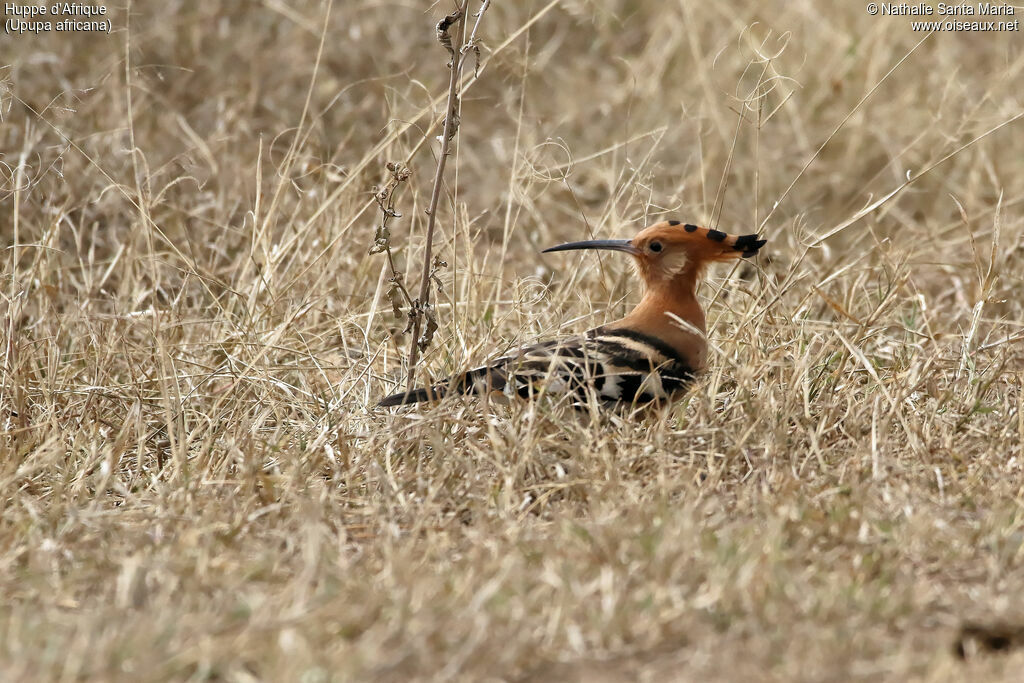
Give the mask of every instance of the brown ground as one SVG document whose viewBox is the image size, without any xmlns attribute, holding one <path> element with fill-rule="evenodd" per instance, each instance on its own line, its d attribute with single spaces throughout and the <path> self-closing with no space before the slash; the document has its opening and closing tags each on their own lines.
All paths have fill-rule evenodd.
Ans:
<svg viewBox="0 0 1024 683">
<path fill-rule="evenodd" d="M 495 2 L 482 19 L 480 75 L 467 87 L 438 217 L 438 328 L 420 373 L 439 377 L 538 336 L 581 330 L 619 316 L 639 297 L 630 267 L 616 255 L 537 255 L 541 248 L 570 239 L 625 236 L 665 216 L 766 236 L 770 242 L 750 267 L 718 268 L 701 293 L 710 313 L 711 369 L 682 402 L 648 415 L 578 413 L 551 401 L 505 407 L 454 401 L 416 411 L 377 411 L 374 400 L 395 389 L 409 340 L 391 309 L 386 255 L 368 253 L 381 217 L 371 189 L 387 181 L 386 162 L 405 160 L 414 173 L 396 192 L 391 244 L 397 267 L 417 282 L 447 74 L 433 26 L 450 5 L 337 0 L 329 10 L 318 2 L 141 2 L 110 8 L 114 33 L 0 38 L 0 312 L 0 680 L 579 680 L 1015 680 L 1024 662 L 1013 627 L 1024 624 L 1022 470 L 1024 426 L 1024 119 L 977 139 L 1022 112 L 1022 33 L 913 33 L 908 17 L 869 16 L 861 2 Z M 980 625 L 965 647 L 966 661 L 953 653 L 963 623 Z M 983 634 L 1007 624 L 1007 639 Z"/>
</svg>

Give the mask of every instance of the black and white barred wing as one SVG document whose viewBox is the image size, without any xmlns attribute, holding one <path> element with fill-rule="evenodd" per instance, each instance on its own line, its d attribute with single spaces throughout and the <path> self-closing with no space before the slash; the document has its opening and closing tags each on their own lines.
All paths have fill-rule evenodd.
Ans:
<svg viewBox="0 0 1024 683">
<path fill-rule="evenodd" d="M 590 396 L 602 402 L 642 403 L 667 398 L 682 388 L 692 379 L 694 372 L 671 347 L 650 336 L 630 330 L 598 328 L 578 337 L 545 342 L 521 348 L 486 365 L 461 374 L 450 381 L 387 397 L 380 402 L 380 406 L 391 406 L 439 399 L 450 394 L 482 395 L 499 394 L 509 398 L 529 398 L 541 395 L 556 397 L 568 395 L 572 402 L 587 402 Z"/>
<path fill-rule="evenodd" d="M 533 345 L 497 360 L 487 367 L 478 369 L 472 392 L 499 391 L 509 397 L 518 396 L 524 398 L 544 394 L 555 396 L 570 394 L 573 400 L 586 401 L 591 394 L 600 401 L 638 403 L 667 398 L 683 387 L 693 376 L 693 372 L 670 347 L 649 336 L 627 330 L 607 330 L 599 328 L 579 337 Z"/>
</svg>

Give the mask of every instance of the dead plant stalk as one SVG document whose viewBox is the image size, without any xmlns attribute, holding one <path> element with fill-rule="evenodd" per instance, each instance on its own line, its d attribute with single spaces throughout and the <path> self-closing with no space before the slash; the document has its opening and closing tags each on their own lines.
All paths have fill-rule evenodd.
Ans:
<svg viewBox="0 0 1024 683">
<path fill-rule="evenodd" d="M 459 123 L 458 111 L 459 105 L 458 86 L 464 61 L 463 50 L 468 46 L 474 46 L 476 31 L 490 0 L 485 0 L 478 12 L 472 35 L 464 43 L 461 37 L 465 35 L 465 14 L 470 0 L 463 0 L 456 10 L 440 21 L 437 26 L 438 39 L 450 54 L 450 78 L 444 125 L 441 137 L 441 147 L 434 178 L 430 202 L 426 211 L 428 215 L 419 296 L 413 304 L 412 334 L 408 358 L 407 391 L 412 390 L 420 350 L 429 344 L 432 333 L 429 327 L 433 321 L 430 306 L 430 284 L 432 269 L 432 244 L 436 221 L 436 212 L 441 193 L 445 169 L 451 142 L 457 131 Z M 453 47 L 449 30 L 458 23 L 462 21 L 459 43 Z M 425 317 L 431 333 L 421 335 Z"/>
</svg>

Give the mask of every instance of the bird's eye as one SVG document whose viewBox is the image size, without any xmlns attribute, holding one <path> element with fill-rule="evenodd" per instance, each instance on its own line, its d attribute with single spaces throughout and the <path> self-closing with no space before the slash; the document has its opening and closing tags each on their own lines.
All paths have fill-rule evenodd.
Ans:
<svg viewBox="0 0 1024 683">
<path fill-rule="evenodd" d="M 649 248 L 651 252 L 657 253 L 662 251 L 663 247 L 661 243 L 656 241 L 650 243 Z"/>
</svg>

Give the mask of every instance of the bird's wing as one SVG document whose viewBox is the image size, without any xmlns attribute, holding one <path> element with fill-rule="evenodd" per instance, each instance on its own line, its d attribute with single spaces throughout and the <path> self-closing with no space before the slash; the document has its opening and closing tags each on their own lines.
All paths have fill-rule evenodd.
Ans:
<svg viewBox="0 0 1024 683">
<path fill-rule="evenodd" d="M 667 398 L 693 378 L 694 372 L 672 348 L 652 337 L 630 330 L 598 328 L 584 335 L 527 346 L 464 375 L 465 381 L 458 389 L 464 393 L 482 393 L 486 391 L 499 391 L 508 396 L 528 397 L 542 393 L 553 395 L 572 394 L 575 400 L 584 400 L 591 393 L 600 401 L 643 402 Z"/>
<path fill-rule="evenodd" d="M 450 381 L 385 398 L 380 405 L 389 406 L 439 399 L 449 394 L 481 395 L 499 393 L 509 397 L 528 398 L 537 395 L 571 395 L 573 402 L 586 402 L 589 394 L 604 402 L 642 403 L 667 398 L 690 381 L 696 373 L 670 346 L 653 337 L 628 329 L 597 328 L 579 336 L 548 341 L 519 348 L 482 366 L 460 374 Z"/>
</svg>

